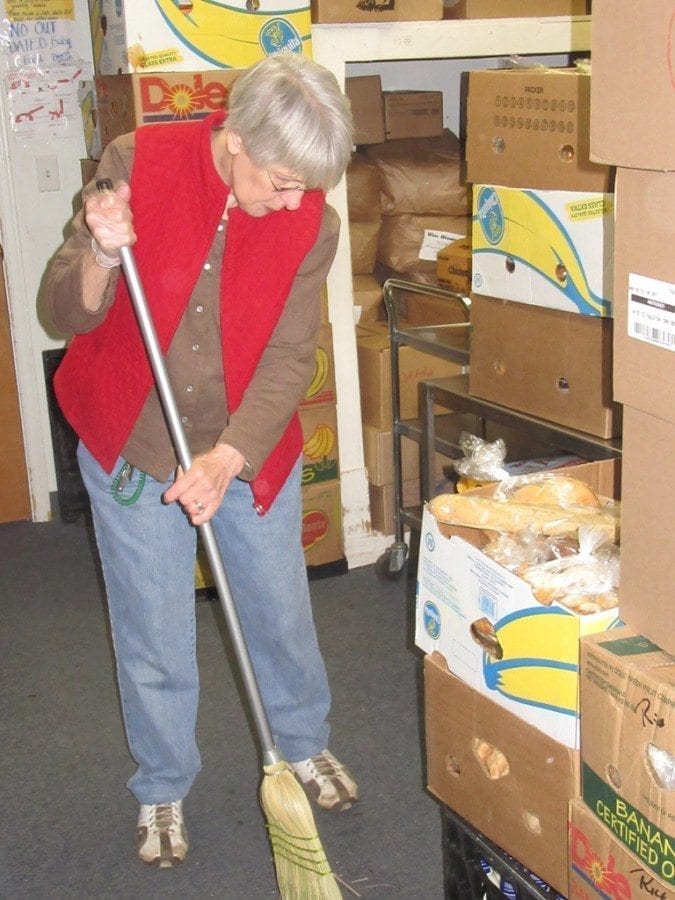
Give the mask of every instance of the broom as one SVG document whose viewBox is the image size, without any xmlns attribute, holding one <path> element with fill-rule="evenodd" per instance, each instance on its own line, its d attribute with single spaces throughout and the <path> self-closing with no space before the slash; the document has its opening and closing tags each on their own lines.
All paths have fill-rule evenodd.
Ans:
<svg viewBox="0 0 675 900">
<path fill-rule="evenodd" d="M 263 753 L 263 778 L 260 790 L 261 805 L 266 817 L 280 894 L 289 900 L 338 900 L 341 894 L 325 854 L 307 797 L 289 765 L 275 745 L 255 674 L 231 593 L 213 528 L 209 521 L 198 526 L 233 646 Z M 123 246 L 120 251 L 121 263 L 172 440 L 182 469 L 186 472 L 192 465 L 191 455 L 162 355 L 157 336 L 131 248 Z M 111 179 L 99 179 L 96 184 L 99 191 L 113 191 Z"/>
</svg>

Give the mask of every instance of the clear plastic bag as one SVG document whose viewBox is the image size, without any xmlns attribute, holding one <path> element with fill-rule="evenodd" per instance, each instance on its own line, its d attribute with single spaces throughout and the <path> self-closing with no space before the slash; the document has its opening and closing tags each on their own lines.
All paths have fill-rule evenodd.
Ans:
<svg viewBox="0 0 675 900">
<path fill-rule="evenodd" d="M 619 569 L 620 550 L 616 544 L 608 540 L 605 532 L 592 526 L 582 526 L 578 533 L 579 552 L 533 565 L 523 565 L 516 573 L 530 585 L 537 600 L 545 605 L 557 602 L 583 615 L 613 608 L 618 605 Z"/>
</svg>

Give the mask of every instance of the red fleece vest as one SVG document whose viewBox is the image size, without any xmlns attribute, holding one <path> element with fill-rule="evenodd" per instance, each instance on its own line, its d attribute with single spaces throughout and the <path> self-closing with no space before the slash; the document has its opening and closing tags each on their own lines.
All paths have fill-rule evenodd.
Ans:
<svg viewBox="0 0 675 900">
<path fill-rule="evenodd" d="M 137 131 L 131 186 L 134 221 L 138 239 L 133 251 L 163 353 L 169 347 L 205 261 L 229 193 L 213 164 L 211 153 L 211 130 L 223 121 L 224 113 L 217 113 L 201 121 L 140 127 Z M 282 312 L 300 264 L 317 239 L 325 198 L 321 191 L 307 192 L 298 211 L 279 210 L 256 219 L 236 207 L 230 210 L 220 289 L 220 303 L 223 361 L 229 411 L 236 411 Z M 91 332 L 75 336 L 55 376 L 55 389 L 64 414 L 87 448 L 107 472 L 111 471 L 133 428 L 154 382 L 124 278 L 119 278 L 115 300 L 103 323 Z M 251 484 L 255 503 L 261 514 L 268 509 L 299 456 L 303 441 L 297 411 L 276 446 Z"/>
</svg>

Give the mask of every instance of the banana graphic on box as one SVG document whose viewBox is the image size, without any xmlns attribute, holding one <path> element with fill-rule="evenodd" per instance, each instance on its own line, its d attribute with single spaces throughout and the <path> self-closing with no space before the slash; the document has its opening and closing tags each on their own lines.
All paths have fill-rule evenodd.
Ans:
<svg viewBox="0 0 675 900">
<path fill-rule="evenodd" d="M 589 284 L 584 265 L 563 221 L 537 192 L 527 190 L 503 189 L 485 185 L 479 189 L 475 198 L 473 221 L 473 253 L 497 255 L 530 268 L 552 285 L 583 313 L 594 315 L 608 315 L 612 302 L 593 292 Z M 606 195 L 598 194 L 570 201 L 565 208 L 570 221 L 595 218 L 604 215 L 610 202 Z"/>
<path fill-rule="evenodd" d="M 312 435 L 303 445 L 303 454 L 311 460 L 322 460 L 327 458 L 331 453 L 335 444 L 335 436 L 332 430 L 328 425 L 322 424 L 317 426 Z"/>
<path fill-rule="evenodd" d="M 322 389 L 328 377 L 330 368 L 330 363 L 327 351 L 318 345 L 315 349 L 315 367 L 311 382 L 305 395 L 305 399 L 310 399 L 316 396 Z"/>
<path fill-rule="evenodd" d="M 266 55 L 282 52 L 296 52 L 311 56 L 311 33 L 309 3 L 298 0 L 296 9 L 277 14 L 264 12 L 255 0 L 195 0 L 191 3 L 174 0 L 153 0 L 167 25 L 176 36 L 179 42 L 210 64 L 220 68 L 246 68 Z M 149 51 L 165 48 L 144 48 Z"/>
<path fill-rule="evenodd" d="M 538 607 L 525 609 L 505 616 L 492 625 L 485 619 L 478 620 L 471 628 L 472 636 L 484 647 L 483 664 L 483 675 L 488 688 L 518 702 L 575 716 L 578 712 L 579 636 L 579 618 L 559 607 Z M 604 627 L 611 627 L 618 622 L 611 618 Z"/>
</svg>

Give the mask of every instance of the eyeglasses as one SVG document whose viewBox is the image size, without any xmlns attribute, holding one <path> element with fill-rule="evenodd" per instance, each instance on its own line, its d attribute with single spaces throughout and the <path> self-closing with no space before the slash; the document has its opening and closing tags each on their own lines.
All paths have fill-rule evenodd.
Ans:
<svg viewBox="0 0 675 900">
<path fill-rule="evenodd" d="M 275 193 L 294 192 L 306 192 L 311 189 L 303 186 L 280 186 L 276 184 L 269 170 L 265 170 L 273 190 Z"/>
</svg>

